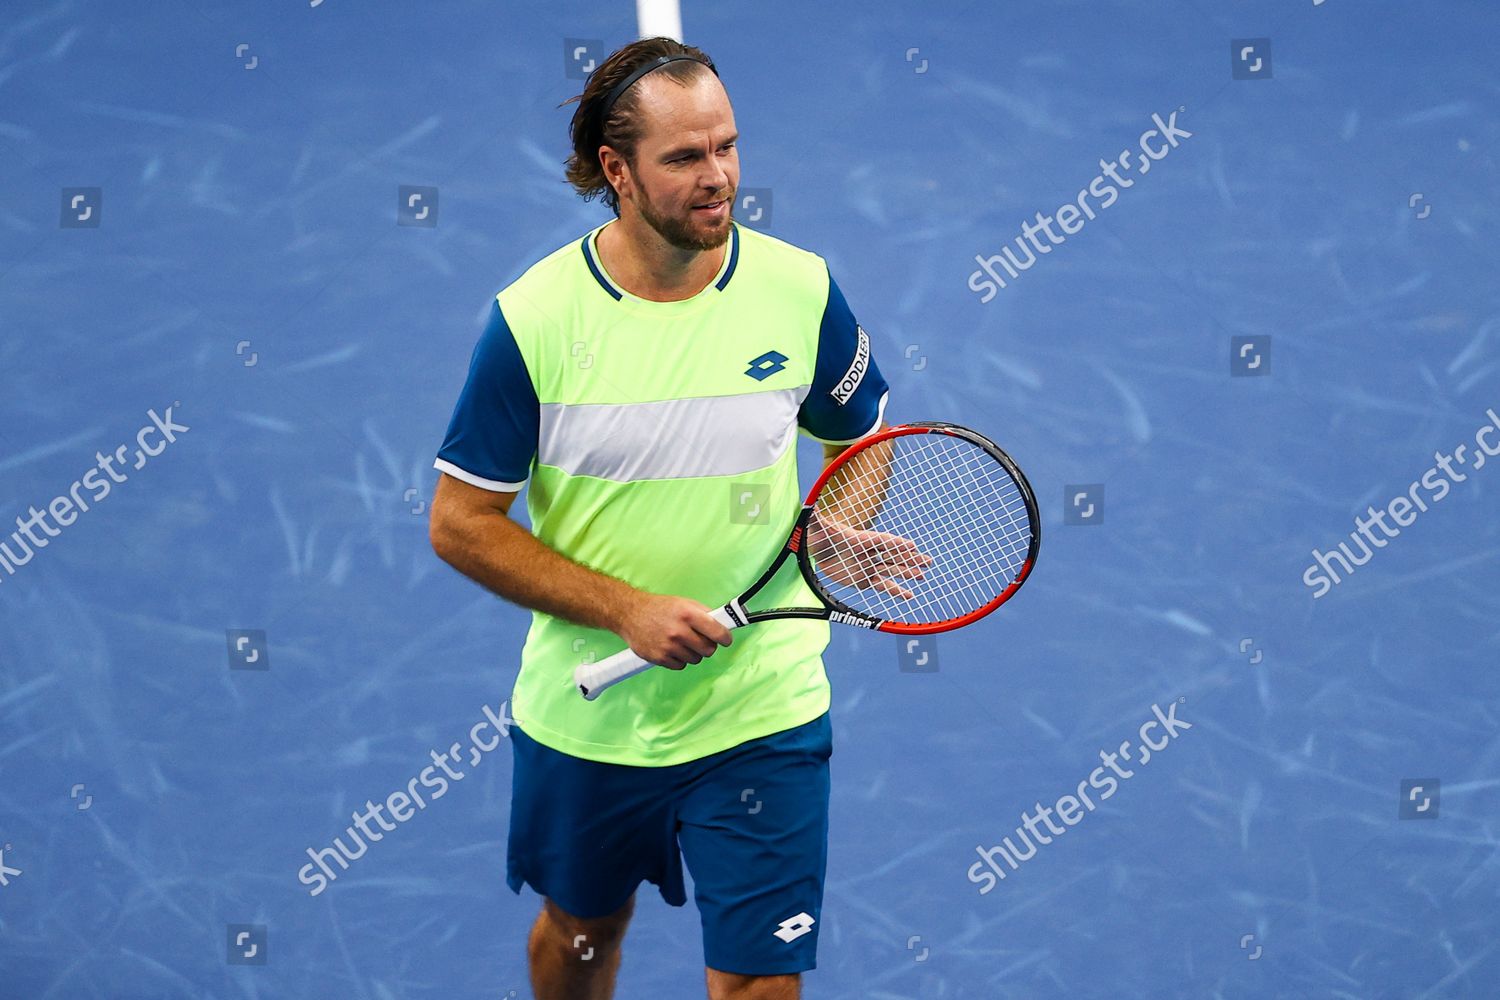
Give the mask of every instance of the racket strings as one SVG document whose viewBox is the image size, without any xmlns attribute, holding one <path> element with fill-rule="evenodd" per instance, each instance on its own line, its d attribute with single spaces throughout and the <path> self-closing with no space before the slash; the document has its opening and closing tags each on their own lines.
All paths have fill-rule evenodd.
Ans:
<svg viewBox="0 0 1500 1000">
<path fill-rule="evenodd" d="M 910 583 L 915 599 L 905 601 L 877 583 L 856 596 L 845 591 L 846 602 L 859 600 L 882 617 L 922 621 L 956 617 L 986 603 L 1009 582 L 1009 578 L 996 579 L 1006 557 L 1016 551 L 1015 532 L 1003 529 L 1004 517 L 986 530 L 965 531 L 984 523 L 973 518 L 963 519 L 965 505 L 957 501 L 967 499 L 975 509 L 1005 510 L 1004 502 L 996 492 L 1007 487 L 979 474 L 973 461 L 955 464 L 951 455 L 924 456 L 948 460 L 937 463 L 912 461 L 884 507 L 883 516 L 866 523 L 915 542 L 917 550 L 932 561 L 927 567 L 909 558 L 895 565 L 919 569 L 924 581 Z M 888 571 L 885 564 L 865 555 L 872 578 Z M 916 497 L 919 488 L 931 491 L 921 508 L 901 501 Z M 898 577 L 895 586 L 908 586 Z"/>
<path fill-rule="evenodd" d="M 967 538 L 955 531 L 952 521 L 931 517 L 930 509 L 916 528 L 903 526 L 899 499 L 908 495 L 908 485 L 898 478 L 886 499 L 884 517 L 871 519 L 872 510 L 867 504 L 856 521 L 914 541 L 916 551 L 932 561 L 930 568 L 908 554 L 903 557 L 838 539 L 843 549 L 833 562 L 834 572 L 824 572 L 825 581 L 843 584 L 838 595 L 843 602 L 888 619 L 927 621 L 956 617 L 988 601 L 996 591 L 979 549 L 985 537 Z M 918 600 L 904 600 L 896 607 L 897 595 L 885 592 L 891 580 L 895 587 L 910 586 Z M 903 579 L 902 567 L 922 572 L 927 585 Z M 964 475 L 963 470 L 949 469 L 971 490 L 975 485 L 972 474 Z M 851 576 L 846 567 L 853 562 L 860 572 Z M 1001 542 L 993 549 L 1004 552 L 1003 540 L 988 539 Z"/>
<path fill-rule="evenodd" d="M 827 594 L 850 608 L 890 621 L 929 623 L 960 617 L 989 603 L 1015 581 L 1024 565 L 1033 533 L 1026 497 L 1005 466 L 986 450 L 962 437 L 935 433 L 907 435 L 879 442 L 852 457 L 830 479 L 816 499 L 807 550 L 819 584 Z"/>
<path fill-rule="evenodd" d="M 947 617 L 955 617 L 987 602 L 1014 579 L 1015 573 L 1004 576 L 1005 569 L 1013 563 L 1017 572 L 1026 550 L 1024 544 L 1017 551 L 1017 545 L 1023 541 L 1029 545 L 1029 529 L 1016 530 L 1016 519 L 1006 500 L 1019 505 L 1021 516 L 1025 516 L 1024 500 L 1007 474 L 1002 477 L 1012 496 L 1006 497 L 997 490 L 993 478 L 982 478 L 982 473 L 989 470 L 974 460 L 950 469 L 951 474 L 959 478 L 961 487 L 970 490 L 978 508 L 987 510 L 995 514 L 997 531 L 970 535 L 963 533 L 961 523 L 946 519 L 935 522 L 933 533 L 940 545 L 964 555 L 949 571 L 959 585 L 954 592 L 941 591 L 943 605 L 951 612 Z M 985 453 L 973 448 L 966 459 Z M 1005 471 L 990 459 L 991 464 Z"/>
<path fill-rule="evenodd" d="M 1021 515 L 1025 516 L 1024 499 L 1006 471 L 984 451 L 966 443 L 965 449 L 945 449 L 939 456 L 944 462 L 943 471 L 967 494 L 975 510 L 986 510 L 995 515 L 995 531 L 969 533 L 963 530 L 975 523 L 954 518 L 940 518 L 928 523 L 931 533 L 941 550 L 962 554 L 947 570 L 953 588 L 937 588 L 934 593 L 949 614 L 944 617 L 956 617 L 986 603 L 1012 582 L 1023 560 L 1030 534 L 1028 526 L 1016 531 L 1016 518 L 1009 508 L 1018 504 Z M 951 460 L 959 453 L 963 456 L 962 465 Z M 1013 563 L 1015 571 L 1005 576 L 1005 569 Z M 1016 545 L 1024 540 L 1017 559 Z M 987 473 L 1000 472 L 998 479 Z"/>
</svg>

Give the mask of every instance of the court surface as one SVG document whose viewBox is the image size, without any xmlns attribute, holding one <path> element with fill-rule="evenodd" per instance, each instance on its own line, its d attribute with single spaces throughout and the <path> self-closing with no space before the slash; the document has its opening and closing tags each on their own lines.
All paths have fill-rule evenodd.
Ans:
<svg viewBox="0 0 1500 1000">
<path fill-rule="evenodd" d="M 1477 433 L 1500 409 L 1495 8 L 1478 0 L 1417 5 L 1377 0 L 802 4 L 688 3 L 685 36 L 716 59 L 743 132 L 740 219 L 827 257 L 891 384 L 890 420 L 951 419 L 986 431 L 1015 457 L 1037 488 L 1045 520 L 1038 571 L 1013 603 L 977 626 L 909 652 L 896 638 L 837 628 L 826 658 L 834 692 L 832 844 L 817 971 L 804 978 L 807 998 L 1492 997 L 1499 974 L 1500 676 L 1499 462 L 1480 468 Z M 527 998 L 524 939 L 539 902 L 503 885 L 511 748 L 465 754 L 445 794 L 397 825 L 315 896 L 297 874 L 371 801 L 400 790 L 509 697 L 528 619 L 439 562 L 426 539 L 432 465 L 492 292 L 608 215 L 562 184 L 572 49 L 625 44 L 636 32 L 630 3 L 17 2 L 0 16 L 0 521 L 27 518 L 172 407 L 173 439 L 141 464 L 0 584 L 0 994 L 5 1000 Z M 1176 143 L 1072 232 L 986 298 L 970 279 L 1040 212 L 1053 215 L 1173 111 Z M 977 849 L 1017 841 L 1023 813 L 1068 796 L 1159 711 L 1190 725 L 1025 862 L 976 882 Z M 703 995 L 696 909 L 669 909 L 647 885 L 627 941 L 619 998 Z M 1460 444 L 1448 487 L 1335 585 L 1304 583 L 1313 555 L 1350 545 L 1356 517 L 1404 496 Z M 401 186 L 439 189 L 417 225 L 396 224 Z"/>
</svg>

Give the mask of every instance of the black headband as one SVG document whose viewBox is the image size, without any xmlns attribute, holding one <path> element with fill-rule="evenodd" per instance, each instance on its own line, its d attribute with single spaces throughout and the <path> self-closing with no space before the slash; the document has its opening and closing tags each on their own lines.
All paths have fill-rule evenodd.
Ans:
<svg viewBox="0 0 1500 1000">
<path fill-rule="evenodd" d="M 613 106 L 621 95 L 642 77 L 655 70 L 675 61 L 693 61 L 706 66 L 718 76 L 716 68 L 712 61 L 685 54 L 665 55 L 644 63 L 612 88 L 605 100 L 600 120 L 607 120 Z"/>
</svg>

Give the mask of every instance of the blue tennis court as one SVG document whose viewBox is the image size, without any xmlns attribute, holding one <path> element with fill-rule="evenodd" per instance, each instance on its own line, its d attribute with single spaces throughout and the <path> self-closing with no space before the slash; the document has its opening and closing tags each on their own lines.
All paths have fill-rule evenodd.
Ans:
<svg viewBox="0 0 1500 1000">
<path fill-rule="evenodd" d="M 918 641 L 836 626 L 825 658 L 833 689 L 832 816 L 818 965 L 802 982 L 806 998 L 1493 998 L 1500 975 L 1500 673 L 1500 372 L 1497 11 L 1481 0 L 1415 5 L 1385 0 L 1051 0 L 1036 4 L 684 3 L 683 38 L 714 57 L 742 131 L 739 221 L 826 257 L 891 386 L 888 421 L 954 420 L 989 434 L 1027 470 L 1044 527 L 1036 573 L 1013 602 L 972 628 Z M 439 561 L 427 538 L 434 460 L 494 291 L 610 215 L 563 183 L 570 104 L 590 63 L 637 37 L 633 4 L 173 0 L 152 4 L 10 1 L 0 22 L 0 1000 L 405 1000 L 529 998 L 525 943 L 539 900 L 504 884 L 512 764 L 505 713 L 530 617 Z M 617 997 L 703 996 L 698 916 L 641 886 Z M 804 486 L 822 457 L 802 443 Z"/>
</svg>

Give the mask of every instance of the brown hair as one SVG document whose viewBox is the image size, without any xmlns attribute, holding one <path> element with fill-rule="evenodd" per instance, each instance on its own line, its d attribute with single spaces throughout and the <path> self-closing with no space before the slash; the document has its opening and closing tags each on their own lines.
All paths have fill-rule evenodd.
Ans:
<svg viewBox="0 0 1500 1000">
<path fill-rule="evenodd" d="M 671 62 L 649 74 L 665 76 L 685 85 L 705 72 L 711 72 L 712 60 L 701 50 L 666 37 L 652 37 L 633 42 L 614 52 L 589 76 L 583 92 L 560 105 L 578 102 L 570 127 L 573 153 L 566 162 L 565 180 L 587 201 L 602 195 L 604 202 L 619 216 L 618 195 L 604 174 L 599 155 L 600 146 L 607 145 L 616 150 L 633 166 L 636 145 L 642 134 L 636 84 L 622 92 L 604 119 L 604 104 L 612 89 L 642 65 L 663 56 L 690 56 L 703 62 L 697 65 L 689 61 Z"/>
</svg>

